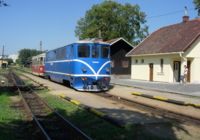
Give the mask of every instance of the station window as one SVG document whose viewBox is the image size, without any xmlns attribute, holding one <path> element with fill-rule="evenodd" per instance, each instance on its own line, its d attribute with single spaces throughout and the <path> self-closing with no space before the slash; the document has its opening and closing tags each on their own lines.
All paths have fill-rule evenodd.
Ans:
<svg viewBox="0 0 200 140">
<path fill-rule="evenodd" d="M 135 59 L 135 64 L 139 63 L 138 62 L 138 59 Z"/>
<path fill-rule="evenodd" d="M 92 46 L 92 58 L 98 58 L 99 56 L 99 47 L 97 46 Z"/>
<path fill-rule="evenodd" d="M 86 45 L 81 45 L 83 46 L 79 46 L 78 49 L 78 57 L 89 57 L 90 55 L 90 47 Z"/>
<path fill-rule="evenodd" d="M 144 59 L 141 59 L 141 63 L 144 63 Z"/>
<path fill-rule="evenodd" d="M 163 73 L 163 68 L 164 60 L 162 59 L 160 59 L 160 63 L 161 73 Z"/>
<path fill-rule="evenodd" d="M 109 58 L 109 47 L 107 46 L 102 46 L 101 48 L 102 58 Z"/>
</svg>

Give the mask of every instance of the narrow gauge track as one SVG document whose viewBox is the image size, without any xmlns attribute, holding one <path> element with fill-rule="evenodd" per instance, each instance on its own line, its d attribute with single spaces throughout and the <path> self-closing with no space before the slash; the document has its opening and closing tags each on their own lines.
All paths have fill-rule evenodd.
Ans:
<svg viewBox="0 0 200 140">
<path fill-rule="evenodd" d="M 157 114 L 171 120 L 178 122 L 187 122 L 187 123 L 199 126 L 200 124 L 200 119 L 195 118 L 190 116 L 184 115 L 177 112 L 176 113 L 171 111 L 166 110 L 158 107 L 154 107 L 147 104 L 145 104 L 135 101 L 131 100 L 121 97 L 109 94 L 110 93 L 105 92 L 101 92 L 99 93 L 94 94 L 97 96 L 98 96 L 120 103 L 124 104 L 128 106 L 136 108 L 142 110 L 146 112 L 150 112 L 154 114 Z M 31 80 L 34 80 L 30 78 L 31 77 L 25 76 Z M 93 93 L 88 92 L 88 94 L 92 94 L 94 95 Z M 38 82 L 37 84 L 39 85 Z"/>
<path fill-rule="evenodd" d="M 113 95 L 110 94 L 106 92 L 104 92 L 95 94 L 96 95 L 110 100 L 115 101 L 119 103 L 125 104 L 125 105 L 136 108 L 142 110 L 146 112 L 151 112 L 151 113 L 159 115 L 165 117 L 167 119 L 178 122 L 183 122 L 191 124 L 198 126 L 200 125 L 200 119 L 194 118 L 190 116 L 184 115 L 177 112 L 177 113 L 163 109 L 158 107 L 154 107 L 147 104 L 145 104 L 135 101 L 131 100 L 121 97 Z M 92 94 L 91 92 L 90 94 Z"/>
<path fill-rule="evenodd" d="M 31 88 L 26 86 L 24 82 L 15 74 L 15 73 L 11 72 L 9 74 L 11 79 L 13 80 L 15 86 L 16 86 L 19 93 L 24 103 L 25 107 L 27 111 L 35 122 L 42 132 L 45 138 L 49 140 L 54 139 L 54 140 L 58 139 L 77 140 L 93 140 L 83 132 L 69 121 L 67 120 L 61 115 L 53 109 L 35 93 L 34 92 Z"/>
</svg>

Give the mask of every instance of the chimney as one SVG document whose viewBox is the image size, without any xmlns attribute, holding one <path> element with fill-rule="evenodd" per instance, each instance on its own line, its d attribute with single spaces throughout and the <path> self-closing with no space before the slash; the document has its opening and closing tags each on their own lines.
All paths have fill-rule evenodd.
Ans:
<svg viewBox="0 0 200 140">
<path fill-rule="evenodd" d="M 185 7 L 184 13 L 183 20 L 184 23 L 189 21 L 188 10 L 186 6 Z"/>
</svg>

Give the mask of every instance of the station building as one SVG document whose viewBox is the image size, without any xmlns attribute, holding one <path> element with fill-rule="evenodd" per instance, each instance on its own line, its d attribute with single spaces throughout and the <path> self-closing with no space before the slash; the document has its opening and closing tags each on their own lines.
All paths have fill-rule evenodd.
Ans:
<svg viewBox="0 0 200 140">
<path fill-rule="evenodd" d="M 169 82 L 171 83 L 176 82 L 180 82 L 181 78 L 184 73 L 184 66 L 186 65 L 188 69 L 187 78 L 187 82 L 196 83 L 200 83 L 200 73 L 199 75 L 200 67 L 200 20 L 199 18 L 191 20 L 190 21 L 188 16 L 183 16 L 182 22 L 177 24 L 172 25 L 161 28 L 151 34 L 126 55 L 131 58 L 132 62 L 131 63 L 131 78 L 134 79 L 153 81 Z"/>
</svg>

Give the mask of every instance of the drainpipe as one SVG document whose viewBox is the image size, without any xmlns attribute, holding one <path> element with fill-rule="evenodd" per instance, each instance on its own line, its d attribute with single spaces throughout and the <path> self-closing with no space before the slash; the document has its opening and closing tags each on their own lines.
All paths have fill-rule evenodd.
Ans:
<svg viewBox="0 0 200 140">
<path fill-rule="evenodd" d="M 181 72 L 180 74 L 183 76 L 184 74 L 184 65 L 188 66 L 187 65 L 187 58 L 183 56 L 183 52 L 180 52 L 179 55 L 181 59 L 181 70 L 180 68 Z"/>
</svg>

